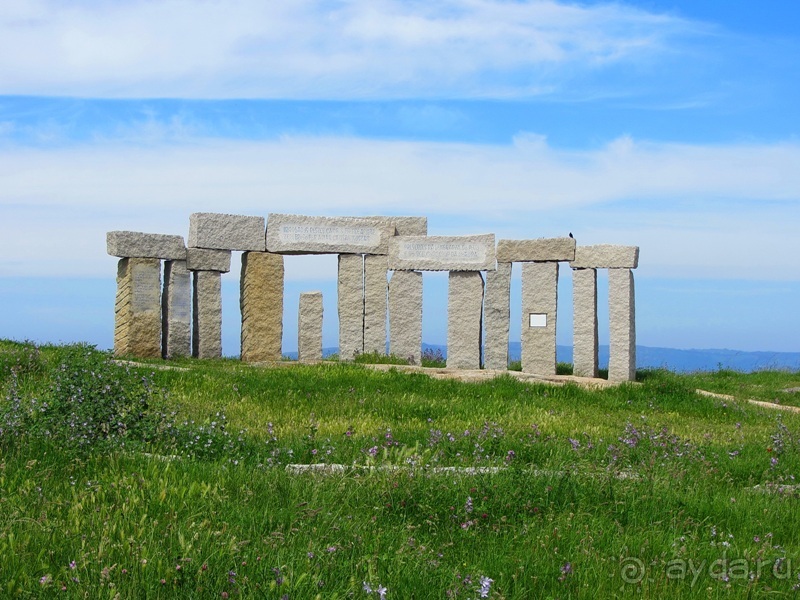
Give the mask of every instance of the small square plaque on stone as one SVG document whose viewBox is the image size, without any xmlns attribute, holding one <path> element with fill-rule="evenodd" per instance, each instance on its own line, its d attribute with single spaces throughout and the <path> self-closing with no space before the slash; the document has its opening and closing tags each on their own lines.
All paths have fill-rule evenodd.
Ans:
<svg viewBox="0 0 800 600">
<path fill-rule="evenodd" d="M 531 313 L 529 315 L 529 327 L 547 327 L 547 314 Z"/>
</svg>

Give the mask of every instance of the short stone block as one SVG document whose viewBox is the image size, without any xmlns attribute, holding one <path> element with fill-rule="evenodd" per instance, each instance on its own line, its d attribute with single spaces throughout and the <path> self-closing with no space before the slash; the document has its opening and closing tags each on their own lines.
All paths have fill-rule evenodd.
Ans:
<svg viewBox="0 0 800 600">
<path fill-rule="evenodd" d="M 127 258 L 153 258 L 165 260 L 186 260 L 186 249 L 183 237 L 176 235 L 155 234 L 127 231 L 112 231 L 106 233 L 107 241 L 107 253 L 112 256 Z"/>
<path fill-rule="evenodd" d="M 598 329 L 597 306 L 597 274 L 595 269 L 576 269 L 572 271 L 573 283 L 573 307 L 574 311 L 573 340 L 573 374 L 582 377 L 598 377 Z"/>
<path fill-rule="evenodd" d="M 339 324 L 339 356 L 340 360 L 350 361 L 363 351 L 364 321 L 364 264 L 362 254 L 341 254 L 338 258 L 338 278 L 337 297 Z"/>
<path fill-rule="evenodd" d="M 492 270 L 496 269 L 495 252 L 495 239 L 494 234 L 467 236 L 402 236 L 392 238 L 389 243 L 389 268 L 393 270 L 448 271 L 471 271 Z"/>
<path fill-rule="evenodd" d="M 265 221 L 264 217 L 225 214 L 221 213 L 192 213 L 190 217 L 188 244 L 189 247 L 219 250 L 244 251 L 265 251 Z"/>
<path fill-rule="evenodd" d="M 241 332 L 241 359 L 245 362 L 254 362 L 277 361 L 281 359 L 283 324 L 284 264 L 283 256 L 265 252 L 244 252 L 242 256 L 242 263 L 240 285 L 240 303 L 242 323 Z"/>
<path fill-rule="evenodd" d="M 269 214 L 266 239 L 268 251 L 283 254 L 388 254 L 388 239 L 394 235 L 394 225 L 382 218 L 350 217 L 318 217 L 283 214 Z"/>
<path fill-rule="evenodd" d="M 222 356 L 222 346 L 221 273 L 216 271 L 193 271 L 193 320 L 192 353 L 194 357 L 203 359 L 218 358 Z"/>
<path fill-rule="evenodd" d="M 539 262 L 570 261 L 575 258 L 576 244 L 574 239 L 569 237 L 560 237 L 558 238 L 547 238 L 516 240 L 500 239 L 497 244 L 497 261 L 502 262 Z"/>
<path fill-rule="evenodd" d="M 160 260 L 153 258 L 123 258 L 118 262 L 116 303 L 115 310 L 114 352 L 117 355 L 133 356 L 140 358 L 161 358 L 161 275 Z"/>
<path fill-rule="evenodd" d="M 484 307 L 484 330 L 485 334 L 484 347 L 484 365 L 486 369 L 508 370 L 508 358 L 510 315 L 510 284 L 512 268 L 512 263 L 498 263 L 496 271 L 486 271 L 486 277 Z"/>
<path fill-rule="evenodd" d="M 524 262 L 522 266 L 522 312 L 521 349 L 522 371 L 539 375 L 556 375 L 556 341 L 558 262 Z"/>
<path fill-rule="evenodd" d="M 164 266 L 164 287 L 162 295 L 162 357 L 166 359 L 191 356 L 191 307 L 192 303 L 191 286 L 191 277 L 184 261 L 165 261 Z"/>
<path fill-rule="evenodd" d="M 390 353 L 398 357 L 409 360 L 410 364 L 421 365 L 422 339 L 422 311 L 423 289 L 422 273 L 415 271 L 396 271 L 392 274 L 389 284 L 389 323 Z"/>
<path fill-rule="evenodd" d="M 610 269 L 608 282 L 609 288 L 609 327 L 610 331 L 609 370 L 608 377 L 610 381 L 634 381 L 636 372 L 636 342 L 635 319 L 635 296 L 633 272 L 629 269 Z"/>
<path fill-rule="evenodd" d="M 323 295 L 320 291 L 300 293 L 298 320 L 298 361 L 303 362 L 322 360 Z"/>
<path fill-rule="evenodd" d="M 610 269 L 617 268 L 624 268 L 633 269 L 638 267 L 639 247 L 635 246 L 605 245 L 593 245 L 591 246 L 577 246 L 575 252 L 575 259 L 569 264 L 573 268 L 606 268 Z"/>
<path fill-rule="evenodd" d="M 216 250 L 190 247 L 187 251 L 187 268 L 192 271 L 199 270 L 216 271 L 226 273 L 230 271 L 231 263 L 231 250 Z"/>
<path fill-rule="evenodd" d="M 399 216 L 370 216 L 364 218 L 370 220 L 384 222 L 393 228 L 392 235 L 405 236 L 423 236 L 427 235 L 428 231 L 427 217 Z"/>
<path fill-rule="evenodd" d="M 480 369 L 484 281 L 480 272 L 455 272 L 449 272 L 448 306 L 447 367 L 461 369 Z"/>
<path fill-rule="evenodd" d="M 386 325 L 387 317 L 388 285 L 388 261 L 386 256 L 376 255 L 365 255 L 364 260 L 364 333 L 363 352 L 368 353 L 377 353 L 386 354 L 387 329 Z"/>
</svg>

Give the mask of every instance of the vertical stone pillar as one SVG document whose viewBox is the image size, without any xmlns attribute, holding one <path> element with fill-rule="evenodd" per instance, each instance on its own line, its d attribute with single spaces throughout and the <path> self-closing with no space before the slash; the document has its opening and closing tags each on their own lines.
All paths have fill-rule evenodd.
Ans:
<svg viewBox="0 0 800 600">
<path fill-rule="evenodd" d="M 468 272 L 450 271 L 449 275 L 448 306 L 447 367 L 462 369 L 480 369 L 480 361 L 484 282 L 480 271 Z"/>
<path fill-rule="evenodd" d="M 266 252 L 243 252 L 240 285 L 240 303 L 242 323 L 241 332 L 241 360 L 245 362 L 260 362 L 281 360 L 283 325 L 284 260 L 282 255 Z"/>
<path fill-rule="evenodd" d="M 510 324 L 510 286 L 512 263 L 497 262 L 497 271 L 486 271 L 486 277 L 484 307 L 484 365 L 486 369 L 508 370 L 508 363 L 509 330 Z"/>
<path fill-rule="evenodd" d="M 386 353 L 386 336 L 387 302 L 388 282 L 387 278 L 388 266 L 388 257 L 384 255 L 365 255 L 364 260 L 364 328 L 363 351 L 367 353 L 377 352 L 382 355 Z"/>
<path fill-rule="evenodd" d="M 521 347 L 522 371 L 542 375 L 554 375 L 556 371 L 556 338 L 558 262 L 524 262 L 522 266 L 522 314 Z"/>
<path fill-rule="evenodd" d="M 364 330 L 364 263 L 363 256 L 359 254 L 339 254 L 338 261 L 338 274 L 337 297 L 339 324 L 339 354 L 340 360 L 352 361 L 356 354 L 363 352 Z"/>
<path fill-rule="evenodd" d="M 423 288 L 422 273 L 417 271 L 394 271 L 389 282 L 389 323 L 390 353 L 401 358 L 408 359 L 411 364 L 421 365 L 422 339 L 422 310 Z"/>
<path fill-rule="evenodd" d="M 301 293 L 299 301 L 298 332 L 298 361 L 303 362 L 318 360 L 322 360 L 322 337 L 323 315 L 323 296 L 320 291 Z"/>
<path fill-rule="evenodd" d="M 192 303 L 190 274 L 188 270 L 186 261 L 176 260 L 164 262 L 164 287 L 162 297 L 162 332 L 161 337 L 163 358 L 173 358 L 191 356 L 191 307 Z"/>
<path fill-rule="evenodd" d="M 592 268 L 581 268 L 572 270 L 573 282 L 573 298 L 574 320 L 573 343 L 573 374 L 582 377 L 598 377 L 598 329 L 597 306 L 597 270 Z"/>
<path fill-rule="evenodd" d="M 157 358 L 161 356 L 161 299 L 160 260 L 155 258 L 122 258 L 118 263 L 116 304 L 115 313 L 114 352 L 118 355 L 128 355 L 143 358 Z"/>
<path fill-rule="evenodd" d="M 192 355 L 197 358 L 218 358 L 222 356 L 221 328 L 222 324 L 221 303 L 221 271 L 193 271 L 193 322 Z"/>
<path fill-rule="evenodd" d="M 610 381 L 634 381 L 636 372 L 635 296 L 633 273 L 631 269 L 623 268 L 617 269 L 612 267 L 609 271 L 609 313 L 610 345 L 609 372 L 608 377 Z"/>
</svg>

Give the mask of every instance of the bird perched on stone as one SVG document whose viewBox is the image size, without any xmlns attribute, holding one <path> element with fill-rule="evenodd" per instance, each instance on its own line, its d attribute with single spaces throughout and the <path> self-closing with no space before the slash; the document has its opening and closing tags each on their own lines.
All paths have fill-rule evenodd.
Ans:
<svg viewBox="0 0 800 600">
<path fill-rule="evenodd" d="M 574 239 L 574 237 L 571 231 L 569 234 L 570 239 L 571 238 Z"/>
</svg>

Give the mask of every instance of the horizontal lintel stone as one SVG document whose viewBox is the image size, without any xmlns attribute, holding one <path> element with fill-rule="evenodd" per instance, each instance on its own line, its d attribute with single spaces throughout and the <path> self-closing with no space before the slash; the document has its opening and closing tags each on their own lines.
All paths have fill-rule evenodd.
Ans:
<svg viewBox="0 0 800 600">
<path fill-rule="evenodd" d="M 231 263 L 231 250 L 216 250 L 190 247 L 187 251 L 187 268 L 191 271 L 216 271 L 226 273 L 230 271 Z"/>
<path fill-rule="evenodd" d="M 483 234 L 468 236 L 400 236 L 392 238 L 389 242 L 389 269 L 394 270 L 444 271 L 479 271 L 496 269 L 495 250 L 495 234 Z"/>
<path fill-rule="evenodd" d="M 603 245 L 577 246 L 575 253 L 575 258 L 570 264 L 572 269 L 587 268 L 628 268 L 632 269 L 637 268 L 639 256 L 639 246 L 631 246 L 611 245 L 605 244 Z"/>
<path fill-rule="evenodd" d="M 497 245 L 497 261 L 502 262 L 542 262 L 571 261 L 575 258 L 576 244 L 574 239 L 569 237 L 559 237 L 557 238 L 545 238 L 518 240 L 500 239 Z"/>
<path fill-rule="evenodd" d="M 371 254 L 384 255 L 388 253 L 388 241 L 394 234 L 395 226 L 388 218 L 378 217 L 320 217 L 285 214 L 269 214 L 267 224 L 266 245 L 269 252 L 280 254 Z"/>
<path fill-rule="evenodd" d="M 165 260 L 186 260 L 186 247 L 182 236 L 174 235 L 155 234 L 127 231 L 109 231 L 107 235 L 107 254 L 122 258 L 155 258 Z"/>
<path fill-rule="evenodd" d="M 242 251 L 265 251 L 265 218 L 256 216 L 248 216 L 217 213 L 192 213 L 190 217 L 188 244 L 189 247 L 219 250 Z"/>
<path fill-rule="evenodd" d="M 427 217 L 399 216 L 372 216 L 364 218 L 384 222 L 393 227 L 392 235 L 405 236 L 422 236 L 427 235 L 428 231 Z"/>
</svg>

